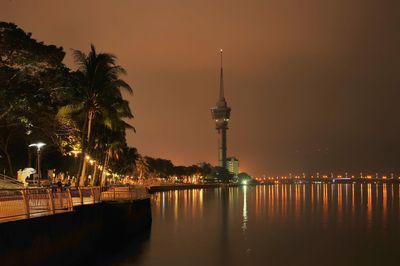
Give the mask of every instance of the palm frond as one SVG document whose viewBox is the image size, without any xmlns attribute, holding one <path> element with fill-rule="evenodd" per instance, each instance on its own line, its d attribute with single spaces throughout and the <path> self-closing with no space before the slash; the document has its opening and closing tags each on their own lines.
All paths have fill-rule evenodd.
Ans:
<svg viewBox="0 0 400 266">
<path fill-rule="evenodd" d="M 79 71 L 83 72 L 84 73 L 86 72 L 87 60 L 86 61 L 87 56 L 84 52 L 77 50 L 73 49 L 73 55 L 74 61 L 78 66 Z"/>
<path fill-rule="evenodd" d="M 136 133 L 136 128 L 133 126 L 124 121 L 122 121 L 123 126 L 124 124 L 125 129 L 132 130 Z"/>
<path fill-rule="evenodd" d="M 79 103 L 75 104 L 71 104 L 64 106 L 60 107 L 57 113 L 57 117 L 65 117 L 70 116 L 79 112 L 84 108 L 82 107 L 84 107 L 82 103 Z"/>
<path fill-rule="evenodd" d="M 133 90 L 131 86 L 123 80 L 119 79 L 117 80 L 114 81 L 114 82 L 117 87 L 124 89 L 124 91 L 125 91 L 131 94 L 133 93 Z"/>
</svg>

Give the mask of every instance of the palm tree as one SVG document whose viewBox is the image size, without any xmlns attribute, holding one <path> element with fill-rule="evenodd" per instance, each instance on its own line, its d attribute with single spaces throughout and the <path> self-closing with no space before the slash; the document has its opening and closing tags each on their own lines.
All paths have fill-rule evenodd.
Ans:
<svg viewBox="0 0 400 266">
<path fill-rule="evenodd" d="M 130 176 L 134 175 L 136 169 L 135 166 L 135 162 L 138 157 L 139 156 L 136 148 L 126 146 L 123 151 L 119 160 L 118 161 L 114 161 L 112 166 L 115 170 L 116 171 L 125 175 L 130 175 Z"/>
<path fill-rule="evenodd" d="M 75 50 L 74 55 L 75 61 L 78 66 L 78 70 L 76 75 L 80 85 L 75 88 L 71 93 L 71 104 L 61 108 L 59 113 L 73 115 L 79 120 L 82 126 L 81 131 L 81 145 L 82 151 L 80 161 L 78 176 L 80 180 L 78 185 L 83 186 L 86 184 L 86 172 L 87 162 L 84 158 L 88 155 L 88 151 L 92 143 L 92 128 L 94 124 L 103 125 L 112 130 L 119 128 L 122 123 L 127 127 L 132 127 L 123 121 L 124 118 L 131 118 L 133 117 L 127 101 L 123 99 L 121 90 L 132 93 L 131 87 L 119 77 L 123 74 L 127 74 L 124 69 L 116 64 L 116 57 L 108 53 L 97 53 L 95 48 L 92 44 L 89 54 Z"/>
<path fill-rule="evenodd" d="M 109 165 L 110 160 L 119 160 L 125 148 L 127 147 L 125 135 L 125 130 L 128 128 L 124 125 L 127 124 L 121 120 L 118 127 L 114 130 L 111 130 L 103 125 L 99 125 L 94 132 L 95 133 L 94 144 L 94 149 L 98 159 L 103 162 L 103 167 L 102 171 L 100 175 L 101 176 L 100 180 L 102 185 L 106 184 L 105 183 L 105 175 Z M 97 185 L 97 178 L 93 180 L 93 185 Z"/>
<path fill-rule="evenodd" d="M 118 140 L 116 140 L 108 145 L 104 161 L 102 174 L 101 179 L 101 186 L 105 186 L 106 184 L 106 172 L 108 168 L 110 160 L 113 159 L 119 160 L 120 156 L 123 151 L 123 146 L 124 144 Z"/>
<path fill-rule="evenodd" d="M 137 172 L 139 176 L 138 177 L 139 179 L 143 179 L 147 177 L 148 176 L 150 171 L 148 162 L 147 162 L 146 158 L 140 155 L 139 155 L 135 161 L 136 169 Z"/>
</svg>

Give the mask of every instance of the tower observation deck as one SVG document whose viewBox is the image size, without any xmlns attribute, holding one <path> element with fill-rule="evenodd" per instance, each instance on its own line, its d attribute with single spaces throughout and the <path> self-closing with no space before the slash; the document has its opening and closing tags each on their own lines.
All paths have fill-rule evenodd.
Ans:
<svg viewBox="0 0 400 266">
<path fill-rule="evenodd" d="M 230 117 L 231 108 L 228 106 L 224 96 L 223 68 L 223 64 L 222 49 L 220 51 L 221 68 L 220 66 L 220 81 L 219 98 L 215 106 L 211 108 L 212 119 L 215 121 L 219 137 L 218 138 L 218 150 L 219 166 L 226 168 L 227 164 L 227 136 L 228 124 Z"/>
</svg>

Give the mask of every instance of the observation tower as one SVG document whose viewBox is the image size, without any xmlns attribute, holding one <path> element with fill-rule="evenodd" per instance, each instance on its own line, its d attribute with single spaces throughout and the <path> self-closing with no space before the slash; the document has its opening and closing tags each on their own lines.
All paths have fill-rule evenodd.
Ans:
<svg viewBox="0 0 400 266">
<path fill-rule="evenodd" d="M 211 108 L 212 119 L 215 121 L 217 132 L 218 130 L 218 150 L 219 166 L 226 168 L 227 166 L 227 136 L 228 124 L 230 117 L 231 108 L 228 106 L 224 96 L 223 68 L 223 64 L 222 49 L 220 51 L 220 65 L 221 63 L 220 72 L 220 79 L 219 98 L 215 106 Z"/>
</svg>

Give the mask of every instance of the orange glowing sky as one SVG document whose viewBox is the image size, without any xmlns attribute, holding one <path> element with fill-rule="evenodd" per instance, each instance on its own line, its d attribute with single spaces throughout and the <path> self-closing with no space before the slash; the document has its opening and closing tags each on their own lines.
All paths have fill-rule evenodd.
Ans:
<svg viewBox="0 0 400 266">
<path fill-rule="evenodd" d="M 129 145 L 136 146 L 141 154 L 170 159 L 176 164 L 192 164 L 204 161 L 217 163 L 217 136 L 209 110 L 216 102 L 218 93 L 219 49 L 224 48 L 224 66 L 226 98 L 232 110 L 228 140 L 228 155 L 237 155 L 243 168 L 253 174 L 285 174 L 290 171 L 383 170 L 400 171 L 400 124 L 398 102 L 400 98 L 400 6 L 399 1 L 337 0 L 226 1 L 130 0 L 57 1 L 51 0 L 0 0 L 0 17 L 2 21 L 14 22 L 26 31 L 32 32 L 35 39 L 63 47 L 67 53 L 65 63 L 72 68 L 71 48 L 87 51 L 91 42 L 101 51 L 114 53 L 129 73 L 125 78 L 134 88 L 134 96 L 128 96 L 136 118 L 132 121 L 138 133 L 128 132 Z"/>
</svg>

